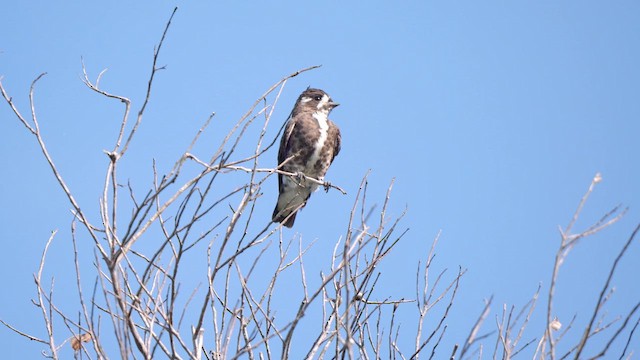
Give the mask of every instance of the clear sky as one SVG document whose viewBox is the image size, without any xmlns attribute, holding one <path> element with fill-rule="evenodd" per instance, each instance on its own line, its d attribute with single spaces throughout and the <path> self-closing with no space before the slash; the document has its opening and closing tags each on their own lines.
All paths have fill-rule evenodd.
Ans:
<svg viewBox="0 0 640 360">
<path fill-rule="evenodd" d="M 0 14 L 0 77 L 22 111 L 27 115 L 29 83 L 41 72 L 49 73 L 37 86 L 36 99 L 43 135 L 56 162 L 83 207 L 95 216 L 108 158 L 101 151 L 112 147 L 121 116 L 121 105 L 94 94 L 81 83 L 81 56 L 93 78 L 108 67 L 101 84 L 106 90 L 132 98 L 136 110 L 144 97 L 153 51 L 174 5 L 179 7 L 158 62 L 167 68 L 158 74 L 147 115 L 123 170 L 142 192 L 149 183 L 152 158 L 169 167 L 211 111 L 223 130 L 236 121 L 269 86 L 287 74 L 314 64 L 322 67 L 292 79 L 285 88 L 269 133 L 275 134 L 301 91 L 309 85 L 326 90 L 340 105 L 330 116 L 342 130 L 342 150 L 326 177 L 349 194 L 316 192 L 284 238 L 300 234 L 306 243 L 317 238 L 319 257 L 329 258 L 334 242 L 345 233 L 347 215 L 362 177 L 370 169 L 369 203 L 382 202 L 389 182 L 395 177 L 390 216 L 409 210 L 401 225 L 411 230 L 385 261 L 378 298 L 415 298 L 415 270 L 419 259 L 425 259 L 432 239 L 442 230 L 435 266 L 453 273 L 461 266 L 468 269 L 450 318 L 446 356 L 452 343 L 463 341 L 487 298 L 494 295 L 494 305 L 484 329 L 493 329 L 503 304 L 523 306 L 540 284 L 546 291 L 559 239 L 558 226 L 565 227 L 596 172 L 602 173 L 603 181 L 598 185 L 576 227 L 583 230 L 619 203 L 630 208 L 625 217 L 610 229 L 580 243 L 561 269 L 556 308 L 563 324 L 576 314 L 575 338 L 589 317 L 613 259 L 640 220 L 640 146 L 640 3 L 636 1 L 430 2 L 276 2 L 217 4 L 210 2 L 46 2 L 6 1 Z M 70 207 L 31 137 L 3 101 L 0 107 L 1 154 L 0 213 L 0 318 L 43 337 L 39 311 L 29 303 L 34 293 L 33 277 L 43 246 L 54 228 L 61 232 L 51 251 L 48 272 L 60 284 L 73 275 L 69 243 Z M 608 309 L 611 318 L 628 312 L 640 299 L 640 244 L 635 243 L 622 261 L 615 280 L 616 290 Z M 10 358 L 38 358 L 43 346 L 21 339 L 0 326 L 0 350 Z M 278 190 L 274 179 L 263 190 L 266 199 L 257 211 L 268 219 Z M 539 337 L 544 330 L 545 304 L 539 303 L 527 338 Z M 411 336 L 413 308 L 401 318 Z M 275 166 L 276 152 L 271 150 L 261 164 Z M 640 350 L 638 336 L 634 341 L 636 353 Z M 613 344 L 619 354 L 621 342 Z"/>
</svg>

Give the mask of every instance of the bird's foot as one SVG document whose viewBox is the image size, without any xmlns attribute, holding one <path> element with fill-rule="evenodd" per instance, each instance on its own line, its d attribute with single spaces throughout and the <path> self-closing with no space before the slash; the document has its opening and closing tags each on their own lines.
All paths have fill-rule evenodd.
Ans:
<svg viewBox="0 0 640 360">
<path fill-rule="evenodd" d="M 295 173 L 294 177 L 299 187 L 300 186 L 305 186 L 306 180 L 306 176 L 301 172 L 295 172 Z"/>
<path fill-rule="evenodd" d="M 330 182 L 326 181 L 323 183 L 324 191 L 328 193 L 332 185 Z"/>
</svg>

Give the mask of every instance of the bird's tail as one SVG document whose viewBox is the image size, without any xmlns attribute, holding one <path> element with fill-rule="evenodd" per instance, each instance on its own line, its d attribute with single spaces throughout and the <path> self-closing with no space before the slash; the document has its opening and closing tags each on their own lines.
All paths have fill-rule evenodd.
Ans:
<svg viewBox="0 0 640 360">
<path fill-rule="evenodd" d="M 272 217 L 272 221 L 278 223 L 282 223 L 286 227 L 291 228 L 294 224 L 297 212 L 286 209 L 280 209 L 278 205 L 276 205 Z"/>
</svg>

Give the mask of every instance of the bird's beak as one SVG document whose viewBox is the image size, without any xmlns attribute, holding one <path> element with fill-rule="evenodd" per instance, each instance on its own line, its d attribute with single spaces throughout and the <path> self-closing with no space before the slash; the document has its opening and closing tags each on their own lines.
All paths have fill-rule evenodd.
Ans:
<svg viewBox="0 0 640 360">
<path fill-rule="evenodd" d="M 332 109 L 340 105 L 339 103 L 331 102 L 330 101 L 327 105 Z"/>
</svg>

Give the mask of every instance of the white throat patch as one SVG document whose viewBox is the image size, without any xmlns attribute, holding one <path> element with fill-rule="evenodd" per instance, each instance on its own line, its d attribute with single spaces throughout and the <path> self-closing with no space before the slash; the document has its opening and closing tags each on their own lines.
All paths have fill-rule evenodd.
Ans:
<svg viewBox="0 0 640 360">
<path fill-rule="evenodd" d="M 328 124 L 328 119 L 327 114 L 323 111 L 319 111 L 312 114 L 313 118 L 317 120 L 319 125 L 320 129 L 321 136 L 325 135 L 325 138 L 329 127 Z"/>
<path fill-rule="evenodd" d="M 320 158 L 320 153 L 323 148 L 328 136 L 328 131 L 329 127 L 327 115 L 328 115 L 326 111 L 320 111 L 313 113 L 312 117 L 318 121 L 319 129 L 320 134 L 315 148 L 310 160 L 309 164 L 313 164 L 312 167 Z"/>
</svg>

